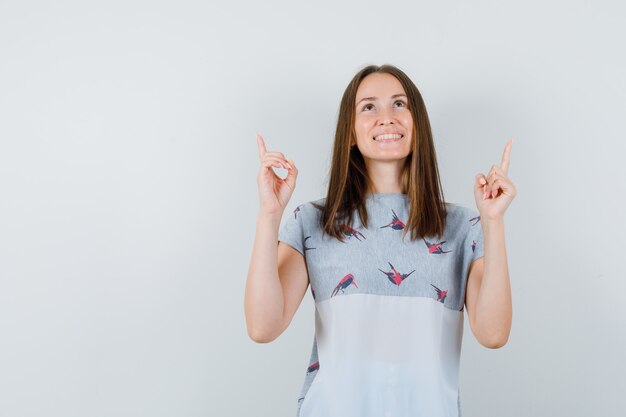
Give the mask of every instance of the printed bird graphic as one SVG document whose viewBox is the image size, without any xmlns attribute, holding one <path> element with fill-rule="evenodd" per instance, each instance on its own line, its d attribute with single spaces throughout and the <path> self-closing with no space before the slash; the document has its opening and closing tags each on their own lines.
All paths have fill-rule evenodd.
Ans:
<svg viewBox="0 0 626 417">
<path fill-rule="evenodd" d="M 311 236 L 307 236 L 304 240 L 303 243 L 304 251 L 313 249 L 317 249 L 312 247 L 307 247 L 306 244 L 306 240 L 310 238 L 311 238 Z"/>
<path fill-rule="evenodd" d="M 302 206 L 300 205 L 296 207 L 293 211 L 294 215 L 294 219 L 297 219 L 297 213 L 301 211 L 300 207 Z"/>
<path fill-rule="evenodd" d="M 393 215 L 392 220 L 389 224 L 382 226 L 381 227 L 381 228 L 390 227 L 395 230 L 400 230 L 404 229 L 405 225 L 398 217 L 393 209 L 392 208 Z"/>
<path fill-rule="evenodd" d="M 447 291 L 446 290 L 442 290 L 432 284 L 429 284 L 434 287 L 437 293 L 437 301 L 439 301 L 442 303 L 444 303 L 444 301 L 447 295 Z"/>
<path fill-rule="evenodd" d="M 411 274 L 416 271 L 414 270 L 409 273 L 405 274 L 400 274 L 393 266 L 390 262 L 388 262 L 392 270 L 391 272 L 387 272 L 382 270 L 379 268 L 378 269 L 385 274 L 388 278 L 390 282 L 398 286 Z"/>
<path fill-rule="evenodd" d="M 360 241 L 359 235 L 365 239 L 365 238 L 362 233 L 351 227 L 345 224 L 341 224 L 340 226 L 341 230 L 346 236 L 350 237 L 354 236 L 355 237 Z"/>
<path fill-rule="evenodd" d="M 307 373 L 310 373 L 319 369 L 319 361 L 317 361 L 309 366 L 307 370 Z"/>
<path fill-rule="evenodd" d="M 446 241 L 442 241 L 437 243 L 431 243 L 427 241 L 423 238 L 424 241 L 428 248 L 430 254 L 439 254 L 451 252 L 452 251 L 444 251 L 441 245 L 442 245 L 447 242 Z"/>
<path fill-rule="evenodd" d="M 468 220 L 471 222 L 475 222 L 471 225 L 473 226 L 477 224 L 480 220 L 480 215 L 475 217 L 474 217 Z"/>
<path fill-rule="evenodd" d="M 346 274 L 348 275 L 344 276 L 332 292 L 331 297 L 336 296 L 341 289 L 343 295 L 345 288 L 352 284 L 356 287 L 358 288 L 357 284 L 354 282 L 354 278 L 353 274 Z"/>
<path fill-rule="evenodd" d="M 472 242 L 472 247 L 471 245 L 472 251 L 473 252 L 474 252 L 476 248 L 477 244 L 477 243 L 474 239 Z"/>
</svg>

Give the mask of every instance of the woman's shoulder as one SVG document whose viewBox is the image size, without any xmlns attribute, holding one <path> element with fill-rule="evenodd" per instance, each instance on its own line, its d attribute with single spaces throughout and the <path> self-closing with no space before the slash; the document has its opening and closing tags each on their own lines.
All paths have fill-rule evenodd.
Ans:
<svg viewBox="0 0 626 417">
<path fill-rule="evenodd" d="M 302 202 L 299 207 L 304 208 L 308 210 L 319 210 L 323 209 L 324 206 L 326 201 L 326 197 L 321 197 L 323 198 L 319 198 Z"/>
<path fill-rule="evenodd" d="M 477 213 L 479 212 L 475 209 L 458 203 L 450 202 L 445 202 L 446 208 L 448 212 L 453 213 L 469 214 L 473 213 Z"/>
<path fill-rule="evenodd" d="M 464 224 L 467 222 L 473 222 L 480 218 L 478 210 L 456 203 L 449 202 L 445 202 L 447 215 L 447 220 L 457 225 Z"/>
<path fill-rule="evenodd" d="M 294 217 L 297 217 L 298 215 L 302 215 L 306 218 L 310 218 L 312 213 L 314 216 L 317 212 L 322 210 L 325 203 L 326 197 L 316 199 L 300 201 L 293 210 Z"/>
</svg>

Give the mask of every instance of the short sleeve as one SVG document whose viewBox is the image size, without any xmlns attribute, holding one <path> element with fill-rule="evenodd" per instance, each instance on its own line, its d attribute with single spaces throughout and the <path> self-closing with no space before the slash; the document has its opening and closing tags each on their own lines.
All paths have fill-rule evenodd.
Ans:
<svg viewBox="0 0 626 417">
<path fill-rule="evenodd" d="M 286 212 L 285 216 L 286 218 L 279 231 L 278 240 L 283 242 L 294 248 L 299 252 L 304 255 L 304 245 L 303 243 L 304 237 L 302 213 L 302 209 L 303 205 L 301 204 L 291 211 Z"/>
<path fill-rule="evenodd" d="M 482 226 L 479 213 L 475 210 L 469 210 L 468 218 L 469 226 L 466 242 L 471 252 L 470 263 L 475 260 L 483 256 L 484 256 L 484 243 Z"/>
</svg>

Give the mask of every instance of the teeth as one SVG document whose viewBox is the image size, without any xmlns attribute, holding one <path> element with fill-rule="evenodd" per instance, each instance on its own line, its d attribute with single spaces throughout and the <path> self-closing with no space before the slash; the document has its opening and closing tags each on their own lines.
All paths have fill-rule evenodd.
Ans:
<svg viewBox="0 0 626 417">
<path fill-rule="evenodd" d="M 396 134 L 385 134 L 381 135 L 374 137 L 374 140 L 382 140 L 395 139 L 399 139 L 403 136 L 402 135 Z"/>
</svg>

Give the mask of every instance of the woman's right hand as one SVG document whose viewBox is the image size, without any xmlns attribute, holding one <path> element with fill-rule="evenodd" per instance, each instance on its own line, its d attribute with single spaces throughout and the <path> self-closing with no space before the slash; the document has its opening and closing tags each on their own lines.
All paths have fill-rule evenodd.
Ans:
<svg viewBox="0 0 626 417">
<path fill-rule="evenodd" d="M 295 188 L 298 171 L 292 160 L 287 160 L 282 152 L 270 152 L 266 151 L 264 140 L 261 135 L 257 134 L 256 138 L 258 146 L 261 165 L 257 179 L 259 191 L 260 203 L 260 210 L 265 213 L 270 214 L 282 214 L 288 203 Z M 280 168 L 284 168 L 288 170 L 288 174 L 286 178 L 282 179 L 273 171 L 272 166 Z"/>
</svg>

